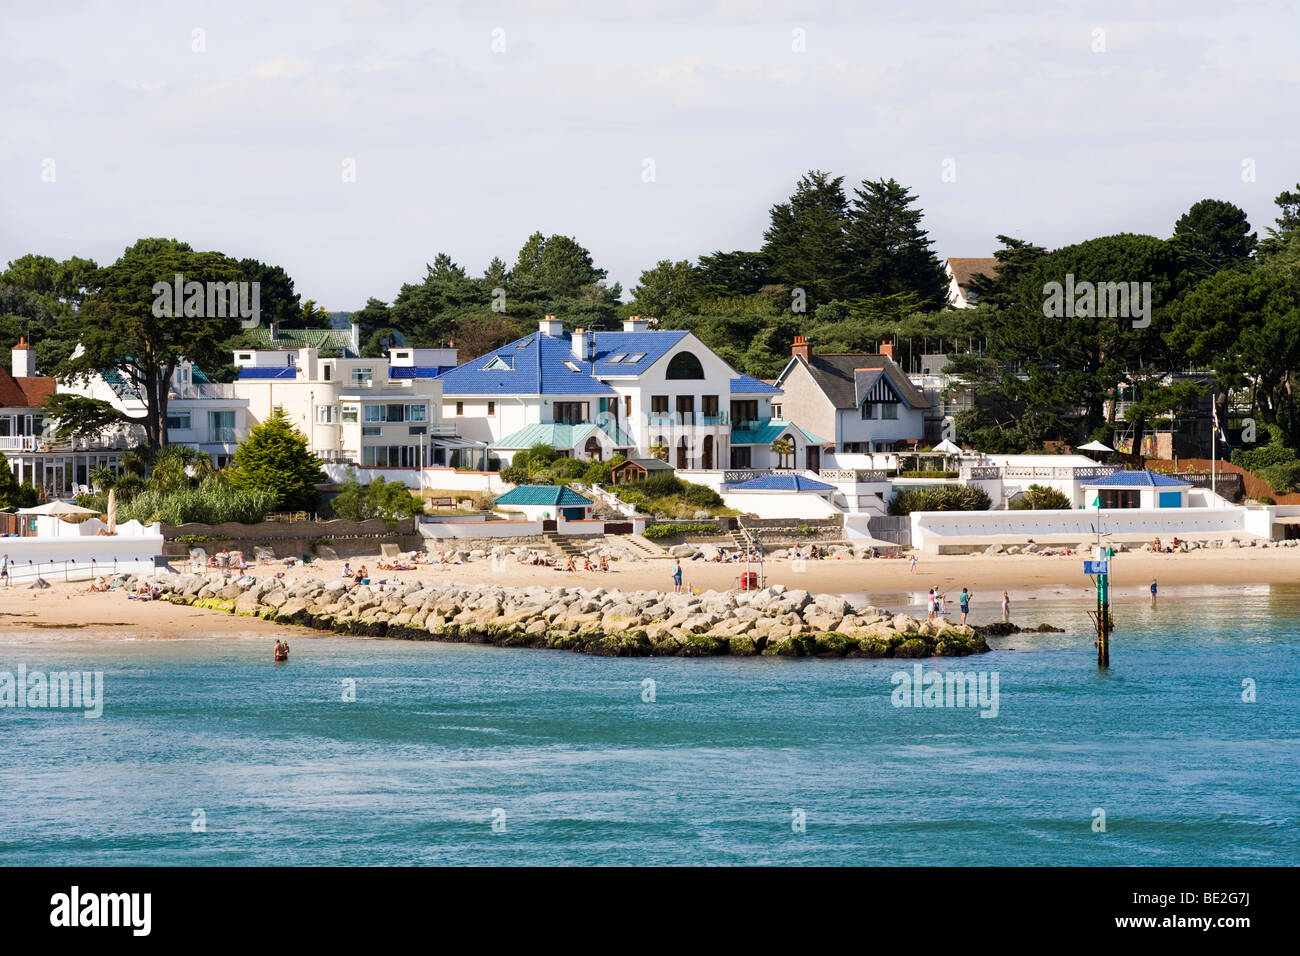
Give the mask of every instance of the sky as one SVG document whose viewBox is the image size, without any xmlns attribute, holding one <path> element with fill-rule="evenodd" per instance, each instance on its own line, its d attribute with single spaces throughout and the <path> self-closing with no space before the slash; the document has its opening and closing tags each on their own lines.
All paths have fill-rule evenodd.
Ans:
<svg viewBox="0 0 1300 956">
<path fill-rule="evenodd" d="M 1300 3 L 1191 0 L 1102 3 L 1003 0 L 874 2 L 479 0 L 472 2 L 237 0 L 116 3 L 0 0 L 0 262 L 31 252 L 109 263 L 140 236 L 161 236 L 285 266 L 301 294 L 334 312 L 360 308 L 371 295 L 389 302 L 442 251 L 477 276 L 495 255 L 511 263 L 532 231 L 576 236 L 627 293 L 656 261 L 760 246 L 771 205 L 788 198 L 801 174 L 816 167 L 845 177 L 845 185 L 891 176 L 917 194 L 939 257 L 989 256 L 1003 233 L 1053 248 L 1118 231 L 1168 237 L 1178 216 L 1200 198 L 1219 198 L 1241 205 L 1261 235 L 1276 215 L 1273 197 L 1300 181 Z"/>
</svg>

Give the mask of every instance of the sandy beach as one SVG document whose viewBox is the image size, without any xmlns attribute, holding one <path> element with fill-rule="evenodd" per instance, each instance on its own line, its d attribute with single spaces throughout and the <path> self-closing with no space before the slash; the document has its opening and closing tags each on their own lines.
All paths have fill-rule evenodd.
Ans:
<svg viewBox="0 0 1300 956">
<path fill-rule="evenodd" d="M 899 609 L 916 603 L 932 585 L 948 593 L 950 604 L 964 586 L 973 592 L 976 617 L 984 617 L 998 607 L 1003 589 L 1011 595 L 1013 613 L 1026 600 L 1048 596 L 1085 599 L 1093 593 L 1079 557 L 1024 555 L 920 556 L 914 572 L 906 559 L 808 561 L 799 572 L 787 561 L 767 562 L 764 567 L 766 583 L 819 592 L 869 595 L 875 604 Z M 315 632 L 204 609 L 184 607 L 164 602 L 130 600 L 124 592 L 89 593 L 86 584 L 51 581 L 50 589 L 33 590 L 21 585 L 0 590 L 0 634 L 85 639 L 131 635 L 154 638 L 226 637 Z M 1152 578 L 1158 579 L 1161 595 L 1184 593 L 1200 588 L 1300 583 L 1300 549 L 1233 549 L 1174 554 L 1124 553 L 1112 561 L 1112 585 L 1116 597 L 1145 595 Z M 372 578 L 410 582 L 493 583 L 517 586 L 592 587 L 671 590 L 671 559 L 613 563 L 611 572 L 564 572 L 512 563 L 497 571 L 488 561 L 399 572 L 377 571 L 371 558 Z M 724 590 L 736 587 L 743 565 L 684 561 L 684 581 L 690 588 Z M 282 572 L 288 577 L 337 578 L 344 562 L 323 561 L 300 567 L 256 566 L 249 572 L 259 576 Z"/>
</svg>

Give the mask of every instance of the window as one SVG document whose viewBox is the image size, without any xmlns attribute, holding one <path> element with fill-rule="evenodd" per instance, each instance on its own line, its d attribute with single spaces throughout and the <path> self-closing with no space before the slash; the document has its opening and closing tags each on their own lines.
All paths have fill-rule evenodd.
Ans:
<svg viewBox="0 0 1300 956">
<path fill-rule="evenodd" d="M 864 420 L 872 420 L 876 418 L 875 409 L 875 405 L 869 402 L 864 402 L 861 408 L 861 418 Z"/>
<path fill-rule="evenodd" d="M 731 467 L 737 469 L 743 469 L 751 467 L 751 448 L 748 446 L 731 446 L 730 453 Z"/>
<path fill-rule="evenodd" d="M 460 416 L 464 414 L 464 405 L 462 401 L 456 401 L 456 415 Z"/>
<path fill-rule="evenodd" d="M 422 422 L 427 421 L 427 406 L 423 404 L 411 404 L 406 406 L 406 421 L 411 422 Z"/>
<path fill-rule="evenodd" d="M 632 415 L 632 397 L 628 395 L 624 397 L 625 407 L 625 417 L 630 419 Z"/>
<path fill-rule="evenodd" d="M 553 419 L 554 423 L 571 424 L 579 424 L 587 421 L 587 402 L 555 402 L 553 409 Z"/>
<path fill-rule="evenodd" d="M 370 425 L 368 426 L 362 425 L 362 435 L 369 437 L 377 437 L 381 435 L 382 431 L 381 427 L 377 425 Z"/>
<path fill-rule="evenodd" d="M 713 418 L 719 417 L 719 397 L 716 395 L 704 395 L 701 399 L 701 412 L 703 416 Z"/>
<path fill-rule="evenodd" d="M 692 352 L 680 352 L 671 359 L 666 371 L 665 377 L 670 380 L 697 379 L 704 379 L 704 373 L 701 362 Z"/>
<path fill-rule="evenodd" d="M 495 356 L 484 366 L 484 370 L 512 370 L 512 364 L 500 356 Z"/>
<path fill-rule="evenodd" d="M 397 359 L 410 359 L 411 355 L 410 351 L 399 351 L 394 353 L 394 357 Z"/>
<path fill-rule="evenodd" d="M 168 429 L 179 429 L 188 430 L 192 428 L 191 419 L 191 412 L 186 411 L 182 412 L 170 413 L 167 417 L 167 425 Z"/>
<path fill-rule="evenodd" d="M 642 352 L 631 354 L 626 360 L 626 364 L 637 364 L 645 358 L 646 353 Z"/>
<path fill-rule="evenodd" d="M 415 436 L 416 435 L 423 435 L 427 434 L 427 425 L 421 425 L 419 426 L 409 426 L 408 430 L 408 434 Z"/>
<path fill-rule="evenodd" d="M 656 395 L 651 397 L 651 409 L 652 413 L 667 413 L 669 409 L 669 398 L 665 395 Z"/>
<path fill-rule="evenodd" d="M 229 443 L 237 441 L 235 434 L 235 411 L 219 411 L 209 412 L 209 423 L 210 441 L 214 442 Z"/>
<path fill-rule="evenodd" d="M 622 362 L 626 357 L 626 353 L 616 353 L 607 360 L 610 364 Z"/>
<path fill-rule="evenodd" d="M 351 382 L 355 385 L 370 385 L 373 379 L 373 369 L 369 368 L 353 368 L 351 371 Z"/>
<path fill-rule="evenodd" d="M 317 405 L 315 408 L 315 423 L 324 425 L 333 424 L 337 421 L 337 407 L 333 405 Z"/>
<path fill-rule="evenodd" d="M 741 425 L 758 420 L 758 400 L 732 400 L 731 405 L 731 417 L 733 425 Z"/>
<path fill-rule="evenodd" d="M 356 423 L 358 420 L 358 405 L 344 405 L 342 408 L 342 421 L 345 423 Z"/>
<path fill-rule="evenodd" d="M 781 412 L 782 406 L 778 403 L 774 403 L 771 405 L 772 417 L 776 419 L 781 419 L 782 417 Z"/>
<path fill-rule="evenodd" d="M 414 446 L 384 446 L 374 445 L 362 447 L 362 465 L 370 467 L 386 467 L 393 468 L 418 466 L 418 448 Z"/>
<path fill-rule="evenodd" d="M 572 372 L 577 373 L 581 373 L 581 368 L 574 362 L 569 360 L 565 360 L 564 365 Z"/>
<path fill-rule="evenodd" d="M 487 401 L 487 415 L 491 416 L 495 414 L 495 401 Z"/>
<path fill-rule="evenodd" d="M 321 367 L 323 381 L 330 381 L 332 374 L 332 366 L 327 364 L 326 364 Z"/>
<path fill-rule="evenodd" d="M 881 405 L 881 420 L 898 420 L 899 416 L 898 403 L 886 403 Z"/>
<path fill-rule="evenodd" d="M 238 361 L 252 361 L 253 357 L 252 353 L 240 353 L 238 357 Z"/>
</svg>

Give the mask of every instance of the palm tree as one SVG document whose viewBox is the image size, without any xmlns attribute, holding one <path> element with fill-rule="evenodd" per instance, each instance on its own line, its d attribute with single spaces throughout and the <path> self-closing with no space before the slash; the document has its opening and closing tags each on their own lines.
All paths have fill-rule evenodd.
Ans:
<svg viewBox="0 0 1300 956">
<path fill-rule="evenodd" d="M 648 447 L 651 456 L 657 458 L 662 461 L 667 461 L 668 449 L 664 443 L 660 442 L 655 442 Z"/>
<path fill-rule="evenodd" d="M 182 487 L 197 485 L 214 473 L 211 457 L 207 453 L 198 451 L 187 445 L 169 445 L 159 451 L 156 456 L 150 476 L 150 484 L 163 491 L 170 491 Z"/>
<path fill-rule="evenodd" d="M 778 457 L 778 468 L 783 468 L 787 467 L 785 460 L 794 455 L 795 449 L 793 440 L 790 436 L 786 435 L 777 439 L 772 443 L 771 448 L 772 452 Z"/>
</svg>

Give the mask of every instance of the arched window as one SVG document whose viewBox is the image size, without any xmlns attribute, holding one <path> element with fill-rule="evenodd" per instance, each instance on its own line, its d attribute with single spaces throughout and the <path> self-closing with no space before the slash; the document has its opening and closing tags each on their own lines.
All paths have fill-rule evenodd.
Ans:
<svg viewBox="0 0 1300 956">
<path fill-rule="evenodd" d="M 601 448 L 597 439 L 593 436 L 585 442 L 584 450 L 589 459 L 596 460 L 601 460 Z"/>
<path fill-rule="evenodd" d="M 689 352 L 680 352 L 671 359 L 666 370 L 666 378 L 670 380 L 697 379 L 704 379 L 704 373 L 702 364 L 694 354 Z"/>
</svg>

